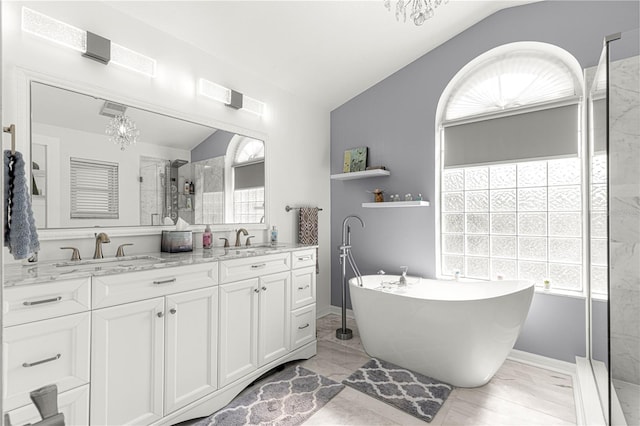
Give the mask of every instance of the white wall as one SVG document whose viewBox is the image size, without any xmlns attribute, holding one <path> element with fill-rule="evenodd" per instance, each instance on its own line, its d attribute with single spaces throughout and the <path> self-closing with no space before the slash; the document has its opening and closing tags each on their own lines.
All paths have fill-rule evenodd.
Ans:
<svg viewBox="0 0 640 426">
<path fill-rule="evenodd" d="M 116 10 L 101 2 L 49 2 L 2 2 L 3 60 L 3 123 L 14 123 L 26 127 L 25 106 L 26 91 L 22 79 L 23 70 L 44 76 L 67 86 L 89 90 L 97 94 L 109 94 L 110 99 L 223 129 L 264 139 L 267 145 L 268 223 L 278 225 L 280 241 L 296 242 L 296 217 L 294 212 L 285 212 L 285 205 L 310 205 L 324 207 L 320 216 L 320 274 L 318 278 L 318 310 L 322 313 L 329 305 L 330 291 L 329 202 L 329 111 L 267 83 L 250 70 L 239 69 Z M 70 24 L 93 32 L 157 60 L 156 78 L 145 77 L 110 64 L 106 66 L 82 57 L 78 52 L 62 47 L 21 31 L 21 6 L 26 6 Z M 234 89 L 267 103 L 267 114 L 262 118 L 246 112 L 233 110 L 196 94 L 197 80 L 202 77 Z M 88 230 L 81 240 L 41 240 L 40 259 L 59 259 L 64 256 L 57 247 L 68 244 L 79 246 L 85 257 L 91 256 L 93 232 Z M 159 237 L 125 237 L 112 238 L 112 247 L 124 240 L 136 242 L 130 253 L 159 249 Z M 24 128 L 18 127 L 18 149 L 26 153 L 29 145 Z M 230 236 L 232 230 L 228 227 L 218 231 Z M 265 238 L 267 233 L 252 231 L 259 237 Z M 12 258 L 4 251 L 5 261 Z M 223 39 L 211 43 L 225 43 Z"/>
</svg>

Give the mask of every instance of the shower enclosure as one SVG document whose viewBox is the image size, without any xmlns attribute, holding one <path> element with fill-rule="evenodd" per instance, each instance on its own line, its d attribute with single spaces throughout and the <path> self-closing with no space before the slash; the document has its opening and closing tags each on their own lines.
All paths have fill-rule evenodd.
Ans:
<svg viewBox="0 0 640 426">
<path fill-rule="evenodd" d="M 590 281 L 588 303 L 590 327 L 589 359 L 605 423 L 615 425 L 640 425 L 640 32 L 636 29 L 607 37 L 600 60 L 589 91 L 589 153 L 590 201 L 589 205 L 590 243 Z"/>
</svg>

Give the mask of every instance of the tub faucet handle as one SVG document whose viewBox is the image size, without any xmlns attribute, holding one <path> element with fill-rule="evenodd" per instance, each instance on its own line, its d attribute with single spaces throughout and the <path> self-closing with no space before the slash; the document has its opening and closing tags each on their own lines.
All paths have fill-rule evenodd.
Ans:
<svg viewBox="0 0 640 426">
<path fill-rule="evenodd" d="M 399 286 L 406 286 L 407 284 L 406 275 L 408 271 L 408 267 L 406 266 L 400 266 L 402 272 L 400 277 L 399 280 Z"/>
</svg>

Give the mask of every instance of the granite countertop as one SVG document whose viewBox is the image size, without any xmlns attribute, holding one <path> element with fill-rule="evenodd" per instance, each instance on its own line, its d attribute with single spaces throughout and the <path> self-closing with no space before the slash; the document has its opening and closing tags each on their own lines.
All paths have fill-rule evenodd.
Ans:
<svg viewBox="0 0 640 426">
<path fill-rule="evenodd" d="M 26 265 L 4 265 L 4 287 L 9 287 L 32 284 L 40 284 L 54 281 L 133 272 L 203 263 L 281 253 L 304 248 L 313 248 L 318 246 L 294 244 L 278 244 L 277 246 L 261 245 L 237 248 L 233 247 L 227 248 L 197 249 L 192 252 L 176 253 L 154 252 L 116 258 L 109 258 L 94 260 L 72 261 L 52 261 Z"/>
</svg>

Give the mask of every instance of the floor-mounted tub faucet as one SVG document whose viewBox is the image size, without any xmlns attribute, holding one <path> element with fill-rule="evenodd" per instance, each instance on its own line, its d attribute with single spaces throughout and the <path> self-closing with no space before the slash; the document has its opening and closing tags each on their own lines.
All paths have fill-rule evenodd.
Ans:
<svg viewBox="0 0 640 426">
<path fill-rule="evenodd" d="M 353 218 L 359 221 L 363 228 L 365 227 L 364 221 L 359 216 L 353 215 L 348 215 L 343 222 L 343 226 L 342 243 L 339 248 L 340 252 L 340 263 L 342 266 L 342 327 L 336 330 L 336 337 L 341 340 L 347 340 L 352 338 L 354 332 L 346 327 L 346 291 L 347 287 L 346 272 L 346 263 L 349 262 L 352 270 L 357 277 L 359 286 L 362 286 L 362 277 L 360 272 L 351 253 L 351 242 L 350 227 L 347 223 L 349 219 Z"/>
</svg>

